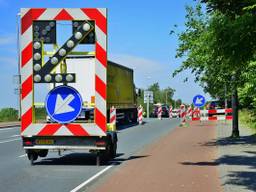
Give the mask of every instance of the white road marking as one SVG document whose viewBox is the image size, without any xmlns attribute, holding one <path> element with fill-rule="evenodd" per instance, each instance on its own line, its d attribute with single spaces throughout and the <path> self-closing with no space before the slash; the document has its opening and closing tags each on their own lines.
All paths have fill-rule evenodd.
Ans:
<svg viewBox="0 0 256 192">
<path fill-rule="evenodd" d="M 0 131 L 4 131 L 9 130 L 17 129 L 17 127 L 13 128 L 1 128 Z"/>
<path fill-rule="evenodd" d="M 28 154 L 24 154 L 19 156 L 20 158 L 28 156 L 26 155 Z"/>
<path fill-rule="evenodd" d="M 14 137 L 20 137 L 20 135 L 12 135 L 11 138 Z"/>
<path fill-rule="evenodd" d="M 86 186 L 86 185 L 94 180 L 108 170 L 114 166 L 112 165 L 110 165 L 108 166 L 93 176 L 87 180 L 82 183 L 72 190 L 69 192 L 76 192 L 82 188 L 82 187 Z"/>
<path fill-rule="evenodd" d="M 3 141 L 0 141 L 0 144 L 7 143 L 14 141 L 22 140 L 20 138 L 19 139 L 15 139 Z"/>
</svg>

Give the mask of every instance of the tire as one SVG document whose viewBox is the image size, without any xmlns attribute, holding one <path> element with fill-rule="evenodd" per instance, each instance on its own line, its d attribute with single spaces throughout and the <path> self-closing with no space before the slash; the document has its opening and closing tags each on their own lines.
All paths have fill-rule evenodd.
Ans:
<svg viewBox="0 0 256 192">
<path fill-rule="evenodd" d="M 38 158 L 38 154 L 36 152 L 32 151 L 31 151 L 27 153 L 28 159 L 30 160 L 30 164 L 33 165 L 34 165 L 34 160 L 35 162 Z"/>
<path fill-rule="evenodd" d="M 111 143 L 111 148 L 110 155 L 112 159 L 116 157 L 117 151 L 117 143 L 115 140 L 114 143 Z"/>
<path fill-rule="evenodd" d="M 39 156 L 42 157 L 46 157 L 48 154 L 48 150 L 40 150 L 38 153 Z"/>
</svg>

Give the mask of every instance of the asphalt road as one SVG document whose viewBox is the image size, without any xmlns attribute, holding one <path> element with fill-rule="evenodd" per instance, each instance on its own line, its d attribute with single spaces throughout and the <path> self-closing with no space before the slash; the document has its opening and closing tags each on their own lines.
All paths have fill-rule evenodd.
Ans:
<svg viewBox="0 0 256 192">
<path fill-rule="evenodd" d="M 118 145 L 118 156 L 110 163 L 114 164 L 110 166 L 95 166 L 95 156 L 80 152 L 74 151 L 64 152 L 59 158 L 58 153 L 50 152 L 46 158 L 39 158 L 36 162 L 35 166 L 31 166 L 21 146 L 21 140 L 19 136 L 19 127 L 0 129 L 0 191 L 10 192 L 17 191 L 21 192 L 34 191 L 44 192 L 47 191 L 64 192 L 78 189 L 80 184 L 85 183 L 90 179 L 95 183 L 102 176 L 100 176 L 95 179 L 91 179 L 96 175 L 105 170 L 110 171 L 119 166 L 133 156 L 133 154 L 143 149 L 145 146 L 154 142 L 174 129 L 179 123 L 178 119 L 171 120 L 167 119 L 160 120 L 154 119 L 150 119 L 145 124 L 126 128 L 124 128 L 118 132 L 118 136 L 119 140 Z"/>
</svg>

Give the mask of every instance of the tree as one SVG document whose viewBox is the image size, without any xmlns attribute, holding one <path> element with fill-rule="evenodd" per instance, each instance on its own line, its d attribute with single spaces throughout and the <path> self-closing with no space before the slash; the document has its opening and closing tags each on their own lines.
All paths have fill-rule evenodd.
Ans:
<svg viewBox="0 0 256 192">
<path fill-rule="evenodd" d="M 234 103 L 235 104 L 234 109 L 237 109 L 238 101 L 237 88 L 242 87 L 246 83 L 246 79 L 242 78 L 244 74 L 248 71 L 250 62 L 254 59 L 255 55 L 256 38 L 254 38 L 256 34 L 256 17 L 250 12 L 245 12 L 244 14 L 233 16 L 239 10 L 234 10 L 234 12 L 221 10 L 214 10 L 215 7 L 221 5 L 216 2 L 225 3 L 224 1 L 203 1 L 205 2 L 209 2 L 208 7 L 209 13 L 204 13 L 199 3 L 195 8 L 191 7 L 186 7 L 187 12 L 185 25 L 186 29 L 182 32 L 178 34 L 179 44 L 176 57 L 184 58 L 182 66 L 174 72 L 173 76 L 186 69 L 191 69 L 196 77 L 196 81 L 199 81 L 204 90 L 214 97 L 224 97 L 224 87 L 226 86 L 228 90 L 233 90 L 232 94 Z M 239 136 L 238 126 L 234 128 L 234 125 L 238 125 L 238 119 L 234 117 L 232 136 Z M 225 13 L 231 13 L 228 15 Z"/>
<path fill-rule="evenodd" d="M 11 121 L 17 121 L 18 119 L 18 111 L 16 109 L 12 108 L 4 108 L 0 110 L 0 122 Z"/>
</svg>

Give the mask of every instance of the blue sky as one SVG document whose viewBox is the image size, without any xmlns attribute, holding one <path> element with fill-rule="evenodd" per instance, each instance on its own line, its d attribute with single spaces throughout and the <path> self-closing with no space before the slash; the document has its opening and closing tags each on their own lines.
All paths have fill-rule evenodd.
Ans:
<svg viewBox="0 0 256 192">
<path fill-rule="evenodd" d="M 0 108 L 5 107 L 17 107 L 17 97 L 14 93 L 15 85 L 13 81 L 13 75 L 17 74 L 16 23 L 16 16 L 21 7 L 75 7 L 104 7 L 108 8 L 108 55 L 109 59 L 134 69 L 135 73 L 135 83 L 137 87 L 145 88 L 149 85 L 158 81 L 162 89 L 168 86 L 176 89 L 175 98 L 180 98 L 189 104 L 192 100 L 192 97 L 198 93 L 203 94 L 202 89 L 193 82 L 193 76 L 189 71 L 181 74 L 174 78 L 171 77 L 171 73 L 181 64 L 181 59 L 175 59 L 175 52 L 178 43 L 176 37 L 168 35 L 174 24 L 182 28 L 185 17 L 185 5 L 190 5 L 196 2 L 192 0 L 181 0 L 177 1 L 163 0 L 154 1 L 140 0 L 119 1 L 115 0 L 104 1 L 66 0 L 46 0 L 42 1 L 28 0 L 0 0 L 0 18 L 5 19 L 1 22 L 0 33 L 0 63 L 1 67 L 0 84 L 1 91 L 0 102 Z M 183 80 L 187 75 L 189 78 L 189 82 L 183 84 Z"/>
</svg>

